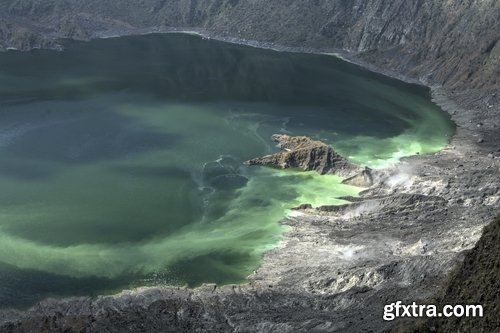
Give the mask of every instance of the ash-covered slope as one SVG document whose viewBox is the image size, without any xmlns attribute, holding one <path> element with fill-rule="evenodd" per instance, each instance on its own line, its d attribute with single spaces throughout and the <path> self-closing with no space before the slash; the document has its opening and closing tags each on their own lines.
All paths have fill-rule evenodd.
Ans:
<svg viewBox="0 0 500 333">
<path fill-rule="evenodd" d="M 139 2 L 132 0 L 88 0 L 84 1 L 66 0 L 5 0 L 0 3 L 0 48 L 14 47 L 24 49 L 35 47 L 54 47 L 53 38 L 62 37 L 85 39 L 98 35 L 135 33 L 141 29 L 196 28 L 213 35 L 274 43 L 285 46 L 331 50 L 343 50 L 356 55 L 357 59 L 374 65 L 379 69 L 419 79 L 425 82 L 459 88 L 499 89 L 500 71 L 500 2 L 493 0 L 418 0 L 414 1 L 396 0 L 356 0 L 352 1 L 336 0 L 317 0 L 313 1 L 295 0 L 144 0 Z"/>
<path fill-rule="evenodd" d="M 492 331 L 500 328 L 500 318 L 496 314 L 500 313 L 500 298 L 498 293 L 500 289 L 500 215 L 495 221 L 485 228 L 483 235 L 474 249 L 467 253 L 466 258 L 452 278 L 441 301 L 444 304 L 458 304 L 462 302 L 469 304 L 482 304 L 487 310 L 485 313 L 485 318 L 477 318 L 466 320 L 455 318 L 454 320 L 442 321 L 439 326 L 445 331 L 461 330 L 466 331 L 481 328 L 485 331 Z"/>
<path fill-rule="evenodd" d="M 484 317 L 456 318 L 450 318 L 435 320 L 430 320 L 422 327 L 415 331 L 428 332 L 432 327 L 439 332 L 497 332 L 500 328 L 500 299 L 499 295 L 500 287 L 500 215 L 484 229 L 482 237 L 473 249 L 467 252 L 464 261 L 460 263 L 452 274 L 444 292 L 439 295 L 439 303 L 442 307 L 447 304 L 481 304 L 484 309 Z"/>
</svg>

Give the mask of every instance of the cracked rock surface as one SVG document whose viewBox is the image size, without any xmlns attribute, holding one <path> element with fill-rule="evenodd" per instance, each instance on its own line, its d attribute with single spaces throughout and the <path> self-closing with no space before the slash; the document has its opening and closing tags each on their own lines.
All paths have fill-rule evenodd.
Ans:
<svg viewBox="0 0 500 333">
<path fill-rule="evenodd" d="M 306 171 L 316 171 L 321 174 L 336 174 L 344 176 L 354 175 L 356 173 L 361 172 L 360 168 L 351 163 L 334 151 L 332 147 L 322 142 L 303 136 L 293 136 L 276 134 L 271 137 L 278 145 L 280 151 L 274 154 L 261 157 L 244 162 L 249 165 L 256 165 L 267 166 L 284 169 L 289 168 L 300 168 Z"/>
</svg>

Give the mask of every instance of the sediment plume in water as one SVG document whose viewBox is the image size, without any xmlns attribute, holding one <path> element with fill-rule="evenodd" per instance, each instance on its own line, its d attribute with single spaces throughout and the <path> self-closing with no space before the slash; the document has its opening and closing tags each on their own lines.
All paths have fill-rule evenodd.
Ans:
<svg viewBox="0 0 500 333">
<path fill-rule="evenodd" d="M 277 151 L 271 139 L 271 134 L 305 135 L 329 143 L 342 155 L 359 165 L 382 168 L 404 156 L 436 152 L 446 145 L 454 130 L 449 117 L 431 103 L 427 89 L 373 74 L 329 56 L 282 53 L 205 40 L 192 36 L 175 35 L 159 36 L 152 35 L 92 41 L 88 43 L 69 42 L 64 52 L 38 50 L 30 53 L 7 52 L 0 57 L 0 129 L 0 273 L 0 283 L 6 292 L 0 295 L 5 304 L 15 304 L 17 298 L 32 301 L 60 291 L 62 285 L 69 285 L 66 294 L 82 294 L 74 279 L 83 283 L 96 278 L 84 292 L 103 292 L 111 286 L 118 289 L 152 280 L 156 283 L 197 285 L 206 282 L 226 283 L 241 282 L 258 266 L 264 252 L 277 245 L 285 228 L 278 223 L 296 206 L 307 202 L 313 206 L 344 203 L 339 197 L 357 195 L 361 189 L 340 184 L 341 178 L 294 170 L 277 170 L 244 166 L 243 161 Z M 32 279 L 35 273 L 44 275 L 43 279 Z"/>
</svg>

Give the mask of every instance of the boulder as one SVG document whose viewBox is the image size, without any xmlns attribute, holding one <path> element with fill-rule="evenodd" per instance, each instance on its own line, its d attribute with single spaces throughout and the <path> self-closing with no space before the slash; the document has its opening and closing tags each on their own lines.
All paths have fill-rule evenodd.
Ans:
<svg viewBox="0 0 500 333">
<path fill-rule="evenodd" d="M 351 177 L 345 179 L 342 183 L 344 184 L 361 187 L 371 187 L 374 183 L 374 178 L 373 171 L 370 167 L 365 167 L 365 169 Z"/>
</svg>

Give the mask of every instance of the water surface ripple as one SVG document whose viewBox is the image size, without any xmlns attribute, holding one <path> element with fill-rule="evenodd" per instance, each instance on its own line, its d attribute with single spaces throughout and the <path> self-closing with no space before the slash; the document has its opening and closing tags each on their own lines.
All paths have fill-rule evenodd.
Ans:
<svg viewBox="0 0 500 333">
<path fill-rule="evenodd" d="M 228 283 L 241 282 L 258 266 L 263 253 L 277 244 L 284 228 L 278 223 L 292 207 L 302 203 L 321 204 L 342 203 L 341 196 L 356 195 L 360 189 L 340 184 L 341 178 L 310 173 L 244 167 L 242 161 L 277 150 L 270 140 L 272 134 L 308 135 L 326 141 L 355 163 L 376 167 L 397 161 L 401 156 L 435 152 L 443 147 L 453 132 L 453 126 L 447 115 L 430 102 L 428 89 L 380 76 L 326 55 L 283 53 L 206 40 L 193 36 L 172 34 L 116 38 L 89 42 L 67 42 L 65 52 L 37 50 L 28 53 L 8 52 L 0 56 L 0 306 L 24 306 L 49 295 L 91 295 L 140 285 L 161 284 L 194 286 L 204 282 Z"/>
</svg>

